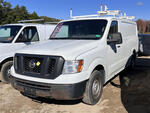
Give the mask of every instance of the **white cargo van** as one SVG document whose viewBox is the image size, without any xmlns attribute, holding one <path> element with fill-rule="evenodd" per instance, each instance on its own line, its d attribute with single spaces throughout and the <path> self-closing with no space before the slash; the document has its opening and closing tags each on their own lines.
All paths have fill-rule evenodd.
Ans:
<svg viewBox="0 0 150 113">
<path fill-rule="evenodd" d="M 132 17 L 123 16 L 119 17 L 113 16 L 118 14 L 121 11 L 110 11 L 106 10 L 104 11 L 99 11 L 97 15 L 91 15 L 72 17 L 72 19 L 63 21 L 58 24 L 51 36 L 50 40 L 44 43 L 39 43 L 39 44 L 23 50 L 16 53 L 14 59 L 14 65 L 11 69 L 11 83 L 14 88 L 18 90 L 26 96 L 51 98 L 59 100 L 69 100 L 82 99 L 85 103 L 93 105 L 97 103 L 100 99 L 103 89 L 103 85 L 117 74 L 129 66 L 133 66 L 135 61 L 136 55 L 138 51 L 138 37 L 137 26 Z"/>
<path fill-rule="evenodd" d="M 13 57 L 15 52 L 21 49 L 25 49 L 23 48 L 26 47 L 30 45 L 39 42 L 37 41 L 41 41 L 48 40 L 48 39 L 50 36 L 56 25 L 45 24 L 41 24 L 23 23 L 19 23 L 17 24 L 11 24 L 0 26 L 0 70 L 1 74 L 0 75 L 3 82 L 9 83 L 10 69 L 13 63 Z"/>
</svg>

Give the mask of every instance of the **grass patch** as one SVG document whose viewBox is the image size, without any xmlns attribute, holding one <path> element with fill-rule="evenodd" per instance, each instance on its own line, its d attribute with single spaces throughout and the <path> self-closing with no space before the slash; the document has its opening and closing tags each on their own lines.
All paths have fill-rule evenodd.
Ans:
<svg viewBox="0 0 150 113">
<path fill-rule="evenodd" d="M 148 33 L 143 33 L 146 34 L 150 34 L 150 32 L 146 32 Z"/>
</svg>

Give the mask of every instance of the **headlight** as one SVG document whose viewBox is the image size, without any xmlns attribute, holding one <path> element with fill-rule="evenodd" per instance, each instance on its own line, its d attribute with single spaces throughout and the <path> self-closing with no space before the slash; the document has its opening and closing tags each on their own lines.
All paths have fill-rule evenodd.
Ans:
<svg viewBox="0 0 150 113">
<path fill-rule="evenodd" d="M 83 60 L 69 61 L 70 60 L 66 61 L 65 62 L 63 70 L 63 74 L 71 74 L 81 72 L 83 67 L 83 62 L 84 64 Z"/>
</svg>

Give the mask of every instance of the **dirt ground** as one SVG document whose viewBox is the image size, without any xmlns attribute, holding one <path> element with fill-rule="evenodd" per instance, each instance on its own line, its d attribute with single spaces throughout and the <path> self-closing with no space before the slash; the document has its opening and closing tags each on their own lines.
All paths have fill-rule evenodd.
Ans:
<svg viewBox="0 0 150 113">
<path fill-rule="evenodd" d="M 17 91 L 13 89 L 10 85 L 4 84 L 0 81 L 0 113 L 150 113 L 150 57 L 141 57 L 143 58 L 138 58 L 137 62 L 136 67 L 134 70 L 130 71 L 126 71 L 122 72 L 110 82 L 105 85 L 102 98 L 98 104 L 93 106 L 88 105 L 84 104 L 81 100 L 73 101 L 64 101 L 48 100 L 42 99 L 40 103 L 38 102 L 33 101 L 29 98 L 23 96 Z"/>
</svg>

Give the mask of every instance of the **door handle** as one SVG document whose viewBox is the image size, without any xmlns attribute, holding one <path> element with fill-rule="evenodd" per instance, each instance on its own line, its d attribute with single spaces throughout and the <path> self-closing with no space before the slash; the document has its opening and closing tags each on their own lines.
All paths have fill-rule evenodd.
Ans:
<svg viewBox="0 0 150 113">
<path fill-rule="evenodd" d="M 120 45 L 116 47 L 118 48 L 122 47 L 120 46 Z"/>
</svg>

